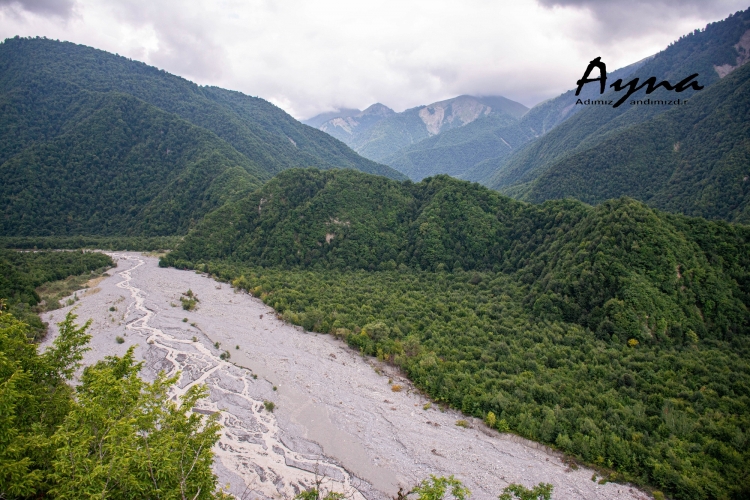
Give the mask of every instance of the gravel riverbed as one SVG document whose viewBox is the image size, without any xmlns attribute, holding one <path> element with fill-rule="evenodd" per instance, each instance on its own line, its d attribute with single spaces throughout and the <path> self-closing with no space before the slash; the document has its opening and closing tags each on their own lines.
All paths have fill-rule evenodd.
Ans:
<svg viewBox="0 0 750 500">
<path fill-rule="evenodd" d="M 182 375 L 174 394 L 180 396 L 192 383 L 208 384 L 211 396 L 193 411 L 207 412 L 221 411 L 222 436 L 216 447 L 215 471 L 222 485 L 238 498 L 290 498 L 320 477 L 325 477 L 324 488 L 345 492 L 350 499 L 392 498 L 401 486 L 407 489 L 430 475 L 454 475 L 471 490 L 473 499 L 495 499 L 505 486 L 514 482 L 531 486 L 542 481 L 554 484 L 554 499 L 645 499 L 649 496 L 630 486 L 611 483 L 601 485 L 591 480 L 594 471 L 584 468 L 572 470 L 556 454 L 539 445 L 508 434 L 499 434 L 472 418 L 467 429 L 454 424 L 465 417 L 451 410 L 441 411 L 437 404 L 426 410 L 423 406 L 429 402 L 392 368 L 363 357 L 332 336 L 306 332 L 277 318 L 274 311 L 257 299 L 198 273 L 158 267 L 158 258 L 135 253 L 111 253 L 118 266 L 93 288 L 78 294 L 76 305 L 44 314 L 41 318 L 51 324 L 47 344 L 57 335 L 57 324 L 72 307 L 80 323 L 92 318 L 92 340 L 83 362 L 90 365 L 108 355 L 122 355 L 135 344 L 137 358 L 145 361 L 141 376 L 151 381 L 159 371 L 180 371 Z M 190 288 L 200 300 L 195 311 L 183 311 L 179 297 Z M 401 392 L 392 392 L 388 379 L 404 387 Z M 263 401 L 273 402 L 276 410 L 268 412 Z M 230 354 L 228 361 L 219 358 L 224 351 Z"/>
</svg>

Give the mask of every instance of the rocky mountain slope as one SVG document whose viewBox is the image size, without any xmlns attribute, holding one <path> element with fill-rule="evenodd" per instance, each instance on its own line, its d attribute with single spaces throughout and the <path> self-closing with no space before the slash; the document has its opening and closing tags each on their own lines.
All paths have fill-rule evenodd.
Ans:
<svg viewBox="0 0 750 500">
<path fill-rule="evenodd" d="M 427 138 L 443 133 L 448 130 L 460 128 L 485 116 L 502 117 L 507 120 L 517 119 L 529 109 L 523 105 L 500 96 L 481 97 L 465 96 L 458 97 L 410 109 L 400 113 L 395 112 L 383 104 L 377 103 L 358 114 L 352 116 L 347 112 L 341 113 L 318 126 L 322 130 L 346 143 L 363 156 L 377 161 L 381 161 L 403 148 Z M 304 122 L 310 124 L 319 123 L 321 114 Z"/>
</svg>

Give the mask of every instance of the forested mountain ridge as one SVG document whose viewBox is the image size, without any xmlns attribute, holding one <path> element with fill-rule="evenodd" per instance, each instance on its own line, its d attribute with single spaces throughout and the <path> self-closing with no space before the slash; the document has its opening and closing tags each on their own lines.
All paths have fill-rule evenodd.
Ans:
<svg viewBox="0 0 750 500">
<path fill-rule="evenodd" d="M 363 158 L 334 138 L 301 124 L 268 102 L 222 89 L 201 87 L 152 67 L 88 47 L 42 39 L 13 38 L 0 45 L 0 236 L 92 235 L 130 235 L 157 236 L 182 234 L 206 213 L 232 197 L 253 190 L 277 172 L 289 167 L 359 168 L 400 179 L 402 174 Z"/>
<path fill-rule="evenodd" d="M 550 202 L 537 206 L 515 201 L 479 186 L 441 176 L 415 184 L 400 184 L 386 179 L 348 171 L 293 170 L 280 174 L 255 193 L 221 207 L 201 221 L 170 256 L 170 262 L 227 259 L 264 266 L 319 267 L 334 269 L 394 269 L 400 266 L 431 271 L 471 270 L 516 273 L 520 280 L 531 285 L 532 306 L 540 314 L 575 321 L 596 331 L 611 328 L 627 330 L 629 336 L 653 335 L 676 324 L 688 326 L 701 335 L 722 336 L 749 333 L 750 273 L 741 266 L 750 263 L 750 227 L 704 224 L 696 234 L 686 219 L 671 219 L 635 201 L 623 198 L 594 208 L 568 201 Z M 713 236 L 709 247 L 703 248 L 696 236 L 708 230 Z M 699 271 L 701 277 L 681 278 Z"/>
<path fill-rule="evenodd" d="M 536 136 L 530 128 L 522 126 L 519 121 L 507 115 L 486 115 L 462 127 L 455 128 L 407 146 L 382 159 L 382 162 L 405 174 L 414 182 L 438 174 L 447 174 L 457 178 L 462 177 L 475 166 L 488 158 L 505 157 Z"/>
<path fill-rule="evenodd" d="M 227 204 L 206 217 L 160 264 L 209 272 L 263 299 L 286 319 L 310 330 L 338 335 L 360 351 L 397 364 L 427 393 L 504 431 L 512 430 L 618 472 L 609 477 L 653 485 L 678 499 L 743 498 L 750 488 L 742 473 L 750 462 L 745 437 L 750 429 L 748 343 L 750 328 L 750 227 L 662 213 L 628 197 L 591 207 L 570 199 L 534 205 L 516 201 L 481 186 L 441 176 L 405 184 L 352 171 L 284 171 L 255 192 Z"/>
<path fill-rule="evenodd" d="M 575 104 L 579 98 L 584 99 L 590 98 L 594 99 L 598 97 L 598 88 L 590 85 L 584 87 L 579 96 L 575 96 L 575 90 L 570 90 L 554 98 L 540 103 L 533 107 L 513 126 L 506 130 L 500 129 L 492 130 L 493 134 L 502 137 L 512 145 L 498 154 L 479 157 L 476 162 L 464 164 L 460 169 L 464 171 L 457 177 L 467 180 L 486 184 L 500 165 L 514 154 L 519 151 L 529 142 L 543 136 L 560 124 L 571 118 L 584 108 Z M 615 80 L 619 78 L 626 79 L 651 58 L 647 58 L 609 73 L 609 78 Z M 464 146 L 466 150 L 480 150 L 485 147 L 485 143 L 479 136 L 469 141 Z M 509 134 L 520 134 L 528 138 L 524 142 L 514 144 L 512 140 L 508 138 Z M 451 135 L 454 131 L 449 131 L 445 135 Z"/>
<path fill-rule="evenodd" d="M 271 176 L 212 133 L 129 95 L 78 91 L 65 111 L 71 119 L 61 121 L 51 140 L 33 142 L 0 165 L 1 235 L 8 236 L 96 234 L 101 235 L 167 235 L 185 233 L 192 223 L 233 196 L 251 191 Z M 17 106 L 18 114 L 31 120 L 38 119 L 39 113 L 25 113 L 22 106 Z M 15 125 L 11 113 L 5 114 L 9 128 Z"/>
<path fill-rule="evenodd" d="M 215 87 L 203 87 L 154 67 L 100 50 L 76 44 L 36 38 L 32 39 L 12 38 L 0 44 L 0 92 L 7 92 L 22 89 L 30 83 L 52 77 L 81 89 L 98 92 L 118 92 L 134 96 L 216 134 L 267 172 L 273 174 L 285 168 L 315 166 L 322 168 L 357 168 L 376 174 L 399 178 L 398 173 L 359 156 L 343 144 L 318 131 L 304 126 L 282 110 L 262 99 Z"/>
<path fill-rule="evenodd" d="M 588 106 L 541 138 L 531 143 L 505 160 L 494 163 L 495 173 L 483 183 L 494 189 L 503 190 L 509 194 L 518 192 L 517 186 L 531 181 L 543 173 L 554 163 L 567 155 L 596 147 L 612 134 L 617 133 L 633 125 L 647 121 L 672 108 L 659 105 L 629 105 L 629 101 L 649 98 L 655 100 L 689 99 L 696 91 L 689 89 L 679 95 L 661 88 L 647 96 L 645 88 L 632 95 L 628 102 L 617 108 L 609 106 Z M 722 21 L 709 24 L 704 30 L 696 30 L 681 38 L 638 68 L 628 79 L 637 78 L 642 84 L 648 77 L 656 77 L 657 81 L 668 80 L 673 84 L 696 72 L 699 83 L 707 89 L 725 75 L 728 67 L 734 67 L 746 60 L 742 55 L 746 50 L 741 43 L 750 28 L 750 9 L 738 13 Z M 625 92 L 608 91 L 600 98 L 617 101 Z"/>
<path fill-rule="evenodd" d="M 593 148 L 567 156 L 552 164 L 549 169 L 529 184 L 523 199 L 534 202 L 555 198 L 574 197 L 588 203 L 599 203 L 609 198 L 625 195 L 635 198 L 660 209 L 692 215 L 750 223 L 750 65 L 746 65 L 725 76 L 722 80 L 694 96 L 687 105 L 677 107 L 650 120 L 612 135 Z"/>
</svg>

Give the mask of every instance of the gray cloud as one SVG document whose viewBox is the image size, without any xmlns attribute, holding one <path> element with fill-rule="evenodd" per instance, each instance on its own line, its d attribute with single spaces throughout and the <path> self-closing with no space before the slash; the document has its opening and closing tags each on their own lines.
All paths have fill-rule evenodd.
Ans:
<svg viewBox="0 0 750 500">
<path fill-rule="evenodd" d="M 670 25 L 682 20 L 721 19 L 737 11 L 746 8 L 745 0 L 631 0 L 623 1 L 601 0 L 537 0 L 539 4 L 547 8 L 569 8 L 585 10 L 592 14 L 596 22 L 596 26 L 582 26 L 580 36 L 587 36 L 600 42 L 616 43 L 623 40 L 647 36 L 660 32 Z M 704 26 L 694 26 L 694 28 L 701 28 Z"/>
<path fill-rule="evenodd" d="M 24 11 L 43 16 L 52 16 L 67 19 L 73 14 L 73 9 L 75 4 L 75 0 L 0 0 L 0 10 L 17 10 Z"/>
<path fill-rule="evenodd" d="M 151 32 L 155 38 L 156 46 L 145 52 L 149 63 L 161 68 L 167 68 L 170 72 L 205 83 L 220 79 L 229 64 L 225 49 L 222 45 L 220 36 L 215 33 L 216 26 L 200 16 L 200 12 L 187 7 L 181 8 L 181 2 L 175 2 L 143 0 L 132 0 L 112 5 L 112 11 L 123 24 L 127 23 L 130 27 Z"/>
<path fill-rule="evenodd" d="M 682 35 L 742 8 L 738 0 L 703 1 L 695 0 L 622 0 L 618 3 L 590 0 L 397 0 L 283 0 L 0 0 L 0 39 L 15 36 L 43 36 L 84 44 L 143 61 L 201 84 L 215 85 L 268 99 L 300 119 L 337 107 L 362 108 L 379 101 L 398 111 L 463 94 L 505 96 L 530 106 L 574 87 L 588 61 L 600 54 L 614 70 L 657 52 Z"/>
</svg>

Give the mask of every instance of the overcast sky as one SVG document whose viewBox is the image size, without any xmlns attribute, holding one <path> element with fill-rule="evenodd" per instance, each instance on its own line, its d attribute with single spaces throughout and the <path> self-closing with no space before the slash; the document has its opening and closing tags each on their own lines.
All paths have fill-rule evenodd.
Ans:
<svg viewBox="0 0 750 500">
<path fill-rule="evenodd" d="M 611 70 L 631 63 L 659 51 L 682 35 L 748 7 L 749 0 L 458 0 L 223 0 L 205 1 L 175 0 L 0 0 L 0 39 L 15 36 L 42 36 L 84 44 L 140 60 L 201 84 L 219 86 L 266 98 L 300 119 L 340 107 L 362 108 L 379 101 L 398 111 L 462 94 L 502 95 L 530 106 L 574 87 L 590 59 L 600 55 Z"/>
</svg>

